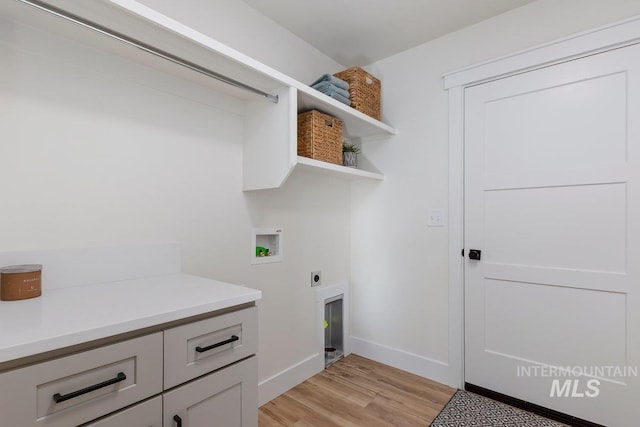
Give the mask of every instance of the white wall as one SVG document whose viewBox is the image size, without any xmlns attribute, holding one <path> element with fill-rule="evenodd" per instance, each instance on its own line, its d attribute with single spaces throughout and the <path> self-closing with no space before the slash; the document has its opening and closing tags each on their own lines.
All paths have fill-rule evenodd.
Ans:
<svg viewBox="0 0 640 427">
<path fill-rule="evenodd" d="M 367 68 L 383 81 L 383 120 L 399 129 L 399 134 L 390 142 L 365 144 L 363 154 L 387 175 L 383 184 L 354 183 L 352 193 L 352 335 L 357 338 L 353 344 L 353 351 L 447 382 L 448 339 L 447 228 L 427 228 L 427 209 L 446 208 L 448 203 L 448 97 L 442 86 L 443 73 L 640 13 L 640 1 L 560 0 L 539 0 L 530 4 L 373 64 Z"/>
<path fill-rule="evenodd" d="M 349 279 L 350 270 L 350 188 L 341 181 L 295 172 L 282 189 L 249 193 L 242 193 L 242 165 L 243 107 L 239 102 L 132 63 L 49 34 L 15 29 L 7 30 L 0 46 L 0 140 L 2 212 L 0 223 L 0 251 L 30 250 L 179 241 L 182 247 L 183 271 L 261 289 L 264 297 L 259 303 L 260 338 L 259 349 L 259 380 L 267 379 L 318 353 L 315 296 L 308 282 L 311 270 L 322 270 L 327 285 Z M 297 77 L 317 76 L 336 64 L 277 29 L 247 12 L 250 22 L 245 24 L 240 10 L 235 12 L 237 32 L 249 23 L 252 31 L 262 32 L 261 43 L 277 42 L 278 49 L 294 51 Z M 251 227 L 277 226 L 284 228 L 284 262 L 250 266 Z M 197 17 L 199 5 L 195 2 L 189 13 Z M 283 68 L 292 64 L 283 60 Z"/>
</svg>

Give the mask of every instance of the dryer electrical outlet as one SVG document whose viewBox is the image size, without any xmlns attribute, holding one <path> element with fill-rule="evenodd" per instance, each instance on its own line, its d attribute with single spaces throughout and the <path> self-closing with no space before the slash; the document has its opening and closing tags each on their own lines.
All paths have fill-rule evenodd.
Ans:
<svg viewBox="0 0 640 427">
<path fill-rule="evenodd" d="M 311 272 L 311 287 L 320 286 L 321 284 L 321 271 L 315 271 Z"/>
</svg>

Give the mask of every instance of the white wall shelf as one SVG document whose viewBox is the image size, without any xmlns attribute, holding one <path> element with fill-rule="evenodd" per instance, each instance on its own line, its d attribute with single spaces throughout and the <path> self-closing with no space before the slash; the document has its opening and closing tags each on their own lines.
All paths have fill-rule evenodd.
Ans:
<svg viewBox="0 0 640 427">
<path fill-rule="evenodd" d="M 346 168 L 321 165 L 297 158 L 297 113 L 315 108 L 343 120 L 345 138 L 362 142 L 371 137 L 387 137 L 398 133 L 393 127 L 365 115 L 321 93 L 298 81 L 134 0 L 103 0 L 90 2 L 74 0 L 46 0 L 47 4 L 173 55 L 279 97 L 279 101 L 276 105 L 259 96 L 216 80 L 115 40 L 109 37 L 26 4 L 19 0 L 0 2 L 0 17 L 26 34 L 31 26 L 79 41 L 96 49 L 120 56 L 178 78 L 190 81 L 245 102 L 245 136 L 243 148 L 244 191 L 281 187 L 296 166 L 308 170 L 322 171 L 349 179 L 383 179 L 380 174 L 363 171 L 347 172 Z M 20 44 L 20 36 L 14 31 L 10 36 Z"/>
<path fill-rule="evenodd" d="M 363 179 L 382 180 L 384 179 L 384 175 L 377 173 L 338 165 L 304 157 L 298 156 L 296 168 L 305 171 L 319 174 L 332 176 L 347 180 L 356 180 Z"/>
<path fill-rule="evenodd" d="M 390 126 L 364 114 L 336 100 L 325 95 L 306 85 L 302 85 L 298 88 L 297 107 L 298 113 L 312 109 L 317 109 L 331 115 L 343 119 L 344 131 L 345 136 L 350 139 L 360 139 L 374 136 L 385 135 L 395 135 L 398 131 Z"/>
</svg>

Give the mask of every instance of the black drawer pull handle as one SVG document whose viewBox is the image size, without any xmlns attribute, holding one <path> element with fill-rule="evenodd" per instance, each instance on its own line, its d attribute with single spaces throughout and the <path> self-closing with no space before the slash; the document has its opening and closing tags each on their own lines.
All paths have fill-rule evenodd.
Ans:
<svg viewBox="0 0 640 427">
<path fill-rule="evenodd" d="M 83 389 L 79 390 L 63 395 L 57 393 L 53 395 L 53 399 L 56 403 L 60 403 L 71 399 L 91 392 L 108 386 L 126 380 L 126 376 L 123 372 L 119 372 L 115 378 L 93 385 Z"/>
<path fill-rule="evenodd" d="M 176 415 L 174 415 L 173 419 L 176 423 L 177 427 L 182 427 L 182 420 L 180 416 Z"/>
<path fill-rule="evenodd" d="M 194 349 L 198 352 L 202 353 L 221 346 L 234 342 L 239 340 L 239 336 L 233 335 L 228 339 L 211 345 L 206 347 L 201 347 L 199 346 Z"/>
</svg>

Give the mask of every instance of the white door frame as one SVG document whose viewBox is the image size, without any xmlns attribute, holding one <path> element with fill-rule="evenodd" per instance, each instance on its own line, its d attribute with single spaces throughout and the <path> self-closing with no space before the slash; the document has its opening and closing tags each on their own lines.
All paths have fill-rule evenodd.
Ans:
<svg viewBox="0 0 640 427">
<path fill-rule="evenodd" d="M 640 15 L 633 18 L 591 30 L 519 52 L 448 73 L 443 76 L 445 90 L 449 91 L 449 311 L 448 382 L 451 387 L 464 388 L 464 259 L 461 255 L 464 240 L 464 89 L 470 86 L 609 50 L 640 43 Z"/>
</svg>

